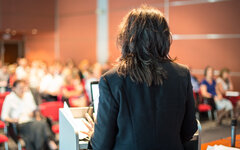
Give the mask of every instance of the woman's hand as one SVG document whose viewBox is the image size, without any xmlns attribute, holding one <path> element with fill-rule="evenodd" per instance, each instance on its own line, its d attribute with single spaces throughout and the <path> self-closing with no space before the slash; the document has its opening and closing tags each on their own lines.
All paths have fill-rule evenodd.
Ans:
<svg viewBox="0 0 240 150">
<path fill-rule="evenodd" d="M 94 122 L 88 113 L 86 113 L 85 116 L 87 120 L 88 121 L 83 121 L 83 122 L 89 130 L 87 131 L 89 132 L 79 131 L 82 133 L 88 135 L 89 138 L 91 138 L 94 132 Z"/>
</svg>

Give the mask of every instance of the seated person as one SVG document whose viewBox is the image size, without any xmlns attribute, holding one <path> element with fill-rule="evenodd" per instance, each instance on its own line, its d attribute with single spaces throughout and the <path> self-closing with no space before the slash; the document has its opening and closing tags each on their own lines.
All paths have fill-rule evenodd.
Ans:
<svg viewBox="0 0 240 150">
<path fill-rule="evenodd" d="M 60 92 L 60 96 L 62 100 L 67 102 L 70 106 L 74 105 L 72 106 L 84 107 L 88 106 L 88 102 L 84 95 L 83 90 L 83 88 L 80 82 L 80 80 L 77 73 L 79 72 L 75 72 L 69 71 L 71 72 L 66 73 L 64 79 L 64 85 L 61 87 Z M 68 100 L 72 99 L 71 100 L 71 101 Z"/>
<path fill-rule="evenodd" d="M 200 85 L 198 80 L 197 77 L 192 74 L 192 70 L 190 68 L 191 75 L 190 73 L 191 77 L 191 81 L 193 89 L 194 96 L 196 108 L 198 106 L 199 102 L 199 95 Z"/>
<path fill-rule="evenodd" d="M 201 86 L 200 87 L 201 93 L 204 98 L 211 107 L 212 107 L 212 111 L 213 111 L 217 109 L 218 113 L 217 123 L 220 124 L 221 124 L 221 122 L 226 113 L 232 112 L 233 108 L 233 107 L 230 101 L 226 99 L 224 99 L 222 95 L 216 88 L 216 82 L 213 77 L 213 72 L 214 72 L 212 67 L 208 66 L 207 68 L 206 66 L 204 73 L 205 79 L 201 82 Z"/>
<path fill-rule="evenodd" d="M 221 69 L 219 76 L 216 81 L 217 83 L 217 87 L 219 91 L 222 95 L 225 95 L 227 91 L 232 91 L 233 89 L 233 85 L 230 74 L 228 73 L 230 73 L 229 69 L 225 68 Z"/>
<path fill-rule="evenodd" d="M 11 123 L 13 123 L 17 125 L 18 133 L 23 140 L 25 144 L 26 150 L 42 150 L 44 146 L 44 145 L 48 145 L 50 149 L 56 149 L 57 147 L 53 140 L 51 139 L 52 137 L 50 129 L 49 131 L 49 127 L 46 123 L 46 122 L 40 119 L 39 114 L 35 119 L 34 116 L 34 112 L 37 108 L 32 95 L 27 88 L 26 83 L 24 80 L 16 80 L 13 85 L 12 91 L 5 99 L 3 104 L 1 118 L 5 121 Z M 40 113 L 35 113 L 38 114 Z"/>
<path fill-rule="evenodd" d="M 8 69 L 6 65 L 5 64 L 2 68 L 1 66 L 0 73 L 0 93 L 4 93 L 4 92 L 8 91 L 8 82 L 9 78 Z"/>
<path fill-rule="evenodd" d="M 57 67 L 52 65 L 53 66 L 49 66 L 49 73 L 46 74 L 43 78 L 40 84 L 39 92 L 40 92 L 43 99 L 47 101 L 57 101 L 57 96 L 58 96 L 60 91 L 60 87 L 61 87 L 63 83 L 63 79 L 61 75 L 60 76 L 60 71 Z"/>
<path fill-rule="evenodd" d="M 26 58 L 20 58 L 17 60 L 18 64 L 18 65 L 16 69 L 16 78 L 19 80 L 24 80 L 28 78 L 29 71 L 28 62 Z"/>
<path fill-rule="evenodd" d="M 226 92 L 229 91 L 233 91 L 234 89 L 230 74 L 230 72 L 228 68 L 224 68 L 222 69 L 221 70 L 219 76 L 216 81 L 217 83 L 217 88 L 222 95 L 226 96 Z M 234 117 L 238 118 L 238 117 L 240 113 L 240 104 L 239 97 L 229 97 L 231 100 L 234 106 L 236 106 L 234 110 Z"/>
</svg>

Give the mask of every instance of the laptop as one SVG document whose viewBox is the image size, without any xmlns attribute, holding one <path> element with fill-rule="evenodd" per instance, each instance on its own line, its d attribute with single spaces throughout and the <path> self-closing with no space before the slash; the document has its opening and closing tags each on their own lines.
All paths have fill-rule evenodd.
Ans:
<svg viewBox="0 0 240 150">
<path fill-rule="evenodd" d="M 93 111 L 96 118 L 97 115 L 98 108 L 99 98 L 99 82 L 97 81 L 93 81 L 90 83 L 91 92 L 91 96 L 93 107 Z"/>
</svg>

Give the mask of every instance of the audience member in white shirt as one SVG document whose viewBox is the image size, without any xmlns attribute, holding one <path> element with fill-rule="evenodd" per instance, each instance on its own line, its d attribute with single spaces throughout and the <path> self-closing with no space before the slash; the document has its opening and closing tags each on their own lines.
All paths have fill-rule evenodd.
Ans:
<svg viewBox="0 0 240 150">
<path fill-rule="evenodd" d="M 222 68 L 224 69 L 221 69 L 219 76 L 216 81 L 217 82 L 217 86 L 218 90 L 222 93 L 221 94 L 225 95 L 227 91 L 232 91 L 233 89 L 233 85 L 230 74 L 230 70 L 226 68 Z"/>
<path fill-rule="evenodd" d="M 60 89 L 63 84 L 63 78 L 59 73 L 54 66 L 50 66 L 49 69 L 49 73 L 44 76 L 40 84 L 40 88 L 39 90 L 42 96 L 42 98 L 46 100 L 47 101 L 56 101 L 57 99 L 58 94 L 59 96 Z"/>
<path fill-rule="evenodd" d="M 26 146 L 26 150 L 42 150 L 44 143 L 48 143 L 50 149 L 56 149 L 57 147 L 56 145 L 51 138 L 52 138 L 51 131 L 50 131 L 48 126 L 44 120 L 41 120 L 40 116 L 35 116 L 35 114 L 40 114 L 38 113 L 34 113 L 37 108 L 32 95 L 29 91 L 26 85 L 26 82 L 22 80 L 16 80 L 13 85 L 12 91 L 5 99 L 3 104 L 1 117 L 2 119 L 3 120 L 7 122 L 16 124 L 19 130 L 19 134 L 22 138 Z"/>
<path fill-rule="evenodd" d="M 28 75 L 29 69 L 27 65 L 27 60 L 24 58 L 19 58 L 18 61 L 18 67 L 16 69 L 16 76 L 18 80 L 24 80 L 22 79 L 26 80 L 28 77 Z"/>
</svg>

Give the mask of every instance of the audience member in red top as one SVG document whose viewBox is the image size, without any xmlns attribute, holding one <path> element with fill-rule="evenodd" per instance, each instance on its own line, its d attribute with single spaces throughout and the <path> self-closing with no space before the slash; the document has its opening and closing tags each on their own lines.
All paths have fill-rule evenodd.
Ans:
<svg viewBox="0 0 240 150">
<path fill-rule="evenodd" d="M 60 92 L 60 96 L 62 100 L 67 102 L 70 106 L 72 105 L 81 107 L 86 106 L 87 106 L 88 102 L 84 95 L 83 91 L 83 87 L 82 86 L 77 72 L 73 72 L 71 71 L 66 74 L 65 73 L 64 81 L 64 85 L 61 87 Z M 71 102 L 68 101 L 71 100 Z"/>
</svg>

